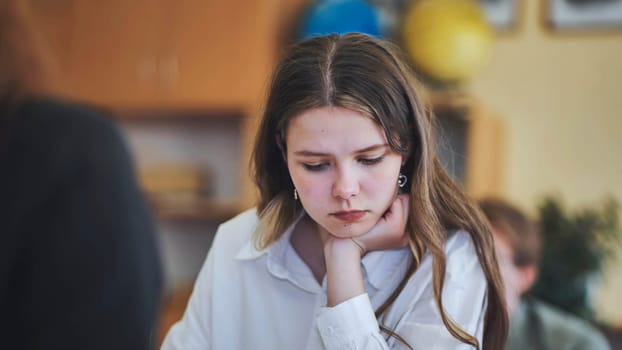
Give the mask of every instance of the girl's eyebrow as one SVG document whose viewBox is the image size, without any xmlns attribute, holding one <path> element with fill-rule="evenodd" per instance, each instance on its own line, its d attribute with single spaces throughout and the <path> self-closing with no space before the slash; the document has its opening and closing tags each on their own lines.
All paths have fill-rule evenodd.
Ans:
<svg viewBox="0 0 622 350">
<path fill-rule="evenodd" d="M 331 155 L 327 153 L 311 151 L 307 150 L 300 150 L 302 151 L 298 151 L 294 152 L 294 155 L 301 156 L 305 156 L 309 157 L 313 156 L 318 157 L 324 157 L 331 156 Z M 377 144 L 357 150 L 352 153 L 356 154 L 365 153 L 367 152 L 374 151 L 388 147 L 389 146 L 386 143 L 382 144 Z"/>
</svg>

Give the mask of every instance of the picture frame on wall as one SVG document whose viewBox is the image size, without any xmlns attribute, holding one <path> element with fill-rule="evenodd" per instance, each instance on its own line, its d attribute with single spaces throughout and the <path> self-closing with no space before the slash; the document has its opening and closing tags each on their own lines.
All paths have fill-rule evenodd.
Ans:
<svg viewBox="0 0 622 350">
<path fill-rule="evenodd" d="M 509 33 L 515 31 L 518 26 L 520 7 L 520 2 L 525 0 L 477 0 L 481 7 L 486 17 L 497 32 L 504 33 Z"/>
<path fill-rule="evenodd" d="M 589 30 L 594 29 L 598 30 L 617 29 L 622 30 L 622 0 L 548 0 L 547 7 L 547 23 L 554 30 L 560 31 L 569 30 Z"/>
</svg>

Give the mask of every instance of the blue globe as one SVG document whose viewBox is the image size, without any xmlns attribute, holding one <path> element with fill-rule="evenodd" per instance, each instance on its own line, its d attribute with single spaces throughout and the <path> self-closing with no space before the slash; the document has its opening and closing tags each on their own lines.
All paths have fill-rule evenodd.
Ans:
<svg viewBox="0 0 622 350">
<path fill-rule="evenodd" d="M 315 36 L 331 34 L 335 33 L 340 34 L 351 32 L 357 32 L 366 34 L 377 37 L 381 35 L 381 28 L 380 17 L 377 10 L 372 6 L 366 2 L 361 0 L 323 0 L 311 6 L 303 19 L 300 36 L 302 38 L 307 38 Z"/>
</svg>

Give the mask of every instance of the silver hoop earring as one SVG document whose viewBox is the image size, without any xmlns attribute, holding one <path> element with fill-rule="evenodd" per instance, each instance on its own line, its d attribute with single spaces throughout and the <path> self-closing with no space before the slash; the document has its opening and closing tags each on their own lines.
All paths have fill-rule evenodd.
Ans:
<svg viewBox="0 0 622 350">
<path fill-rule="evenodd" d="M 400 188 L 404 188 L 407 182 L 407 178 L 406 175 L 400 173 L 398 177 L 398 182 L 397 180 L 398 185 Z"/>
<path fill-rule="evenodd" d="M 294 187 L 293 195 L 294 193 L 294 199 L 297 200 L 298 200 L 298 194 L 296 189 Z"/>
</svg>

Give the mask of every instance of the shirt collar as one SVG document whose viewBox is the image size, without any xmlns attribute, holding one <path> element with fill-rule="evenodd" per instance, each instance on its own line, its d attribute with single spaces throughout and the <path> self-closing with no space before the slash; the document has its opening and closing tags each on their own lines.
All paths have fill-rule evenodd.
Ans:
<svg viewBox="0 0 622 350">
<path fill-rule="evenodd" d="M 251 242 L 247 242 L 241 249 L 235 257 L 240 260 L 251 260 L 266 256 L 266 267 L 270 274 L 276 278 L 286 280 L 305 291 L 316 294 L 321 292 L 322 288 L 315 280 L 310 270 L 296 254 L 290 242 L 290 239 L 294 229 L 306 212 L 302 211 L 275 242 L 263 250 L 257 250 Z"/>
<path fill-rule="evenodd" d="M 305 214 L 304 209 L 301 212 L 287 228 L 278 240 L 266 248 L 258 250 L 253 243 L 253 240 L 248 241 L 238 252 L 235 259 L 242 260 L 250 260 L 258 258 L 263 255 L 270 253 L 270 255 L 278 255 L 282 254 L 289 243 L 289 239 L 294 229 L 297 224 Z"/>
<path fill-rule="evenodd" d="M 390 281 L 398 276 L 401 278 L 407 270 L 412 258 L 412 254 L 410 254 L 410 248 L 407 246 L 401 249 L 369 252 L 363 257 L 362 262 L 364 273 L 371 286 L 378 290 L 388 285 Z M 235 257 L 239 260 L 252 260 L 267 254 L 275 261 L 284 261 L 287 250 L 291 247 L 290 238 L 294 229 L 298 223 L 306 214 L 303 209 L 301 212 L 282 234 L 280 238 L 268 247 L 261 250 L 257 250 L 252 241 L 247 242 L 239 251 Z M 276 269 L 277 274 L 281 276 L 280 269 Z M 277 265 L 283 266 L 284 262 Z"/>
</svg>

